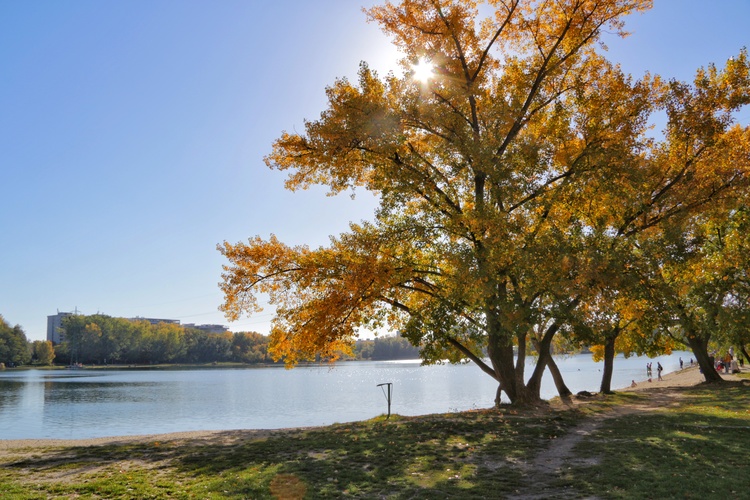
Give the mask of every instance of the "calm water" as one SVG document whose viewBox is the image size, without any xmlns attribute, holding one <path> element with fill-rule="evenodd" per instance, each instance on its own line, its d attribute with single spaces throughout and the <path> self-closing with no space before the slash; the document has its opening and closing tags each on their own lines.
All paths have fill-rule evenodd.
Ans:
<svg viewBox="0 0 750 500">
<path fill-rule="evenodd" d="M 196 430 L 217 430 L 313 426 L 368 419 L 387 412 L 386 397 L 377 383 L 393 382 L 392 413 L 407 415 L 451 412 L 492 406 L 497 384 L 473 364 L 422 367 L 418 361 L 397 362 L 359 362 L 341 363 L 332 368 L 325 366 L 303 367 L 288 371 L 280 367 L 262 368 L 174 370 L 29 370 L 0 372 L 0 439 L 56 438 L 73 439 L 96 437 L 163 433 Z M 557 359 L 570 390 L 598 391 L 603 364 L 592 362 L 589 354 Z M 679 355 L 687 362 L 690 353 L 676 353 L 651 360 L 644 358 L 616 359 L 613 388 L 623 387 L 646 376 L 645 363 L 661 361 L 667 373 L 679 368 Z M 557 395 L 549 373 L 543 378 L 542 397 L 549 398 Z"/>
</svg>

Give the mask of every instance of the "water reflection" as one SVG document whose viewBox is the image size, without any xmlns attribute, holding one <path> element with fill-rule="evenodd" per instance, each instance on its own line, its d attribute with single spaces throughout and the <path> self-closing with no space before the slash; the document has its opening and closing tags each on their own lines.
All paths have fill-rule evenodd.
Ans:
<svg viewBox="0 0 750 500">
<path fill-rule="evenodd" d="M 25 384 L 23 382 L 11 380 L 8 381 L 0 379 L 0 396 L 0 414 L 6 408 L 11 408 L 17 405 L 20 397 L 20 391 L 24 388 Z"/>
</svg>

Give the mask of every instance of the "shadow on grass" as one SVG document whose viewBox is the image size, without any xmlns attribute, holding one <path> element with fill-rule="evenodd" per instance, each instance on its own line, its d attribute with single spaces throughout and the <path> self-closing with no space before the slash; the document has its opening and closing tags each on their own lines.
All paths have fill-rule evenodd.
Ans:
<svg viewBox="0 0 750 500">
<path fill-rule="evenodd" d="M 468 498 L 502 497 L 522 487 L 523 471 L 516 463 L 526 461 L 553 438 L 564 434 L 576 421 L 570 413 L 544 412 L 539 415 L 518 415 L 511 411 L 487 410 L 454 414 L 406 418 L 395 416 L 389 421 L 379 418 L 371 421 L 289 432 L 258 440 L 241 439 L 241 433 L 224 433 L 226 442 L 219 444 L 173 442 L 99 446 L 45 450 L 44 454 L 4 464 L 1 468 L 24 472 L 27 481 L 35 477 L 40 493 L 79 494 L 94 491 L 109 498 L 185 498 L 199 494 L 203 498 L 336 498 L 345 495 L 362 498 L 381 497 L 430 498 L 452 496 Z M 68 473 L 67 481 L 53 480 Z"/>
<path fill-rule="evenodd" d="M 609 420 L 592 436 L 577 447 L 577 454 L 598 459 L 599 465 L 571 468 L 564 477 L 583 493 L 604 498 L 705 498 L 723 496 L 734 498 L 747 497 L 750 491 L 750 387 L 741 383 L 729 383 L 718 386 L 705 385 L 680 391 L 682 396 L 677 407 L 653 412 L 625 416 Z"/>
</svg>

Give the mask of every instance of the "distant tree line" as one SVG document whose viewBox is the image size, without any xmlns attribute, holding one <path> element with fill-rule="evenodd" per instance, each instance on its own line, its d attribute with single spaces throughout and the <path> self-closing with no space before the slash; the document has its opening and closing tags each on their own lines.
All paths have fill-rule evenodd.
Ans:
<svg viewBox="0 0 750 500">
<path fill-rule="evenodd" d="M 48 365 L 52 364 L 55 356 L 52 343 L 48 341 L 39 341 L 29 342 L 21 326 L 17 325 L 13 327 L 0 315 L 0 367 L 11 367 L 31 364 Z"/>
<path fill-rule="evenodd" d="M 255 332 L 230 332 L 216 334 L 168 323 L 152 324 L 147 321 L 135 321 L 98 314 L 94 315 L 74 315 L 66 317 L 62 324 L 64 342 L 54 346 L 50 341 L 29 341 L 20 325 L 12 326 L 0 315 L 0 362 L 6 367 L 28 365 L 75 364 L 139 364 L 235 362 L 252 364 L 273 362 L 267 353 L 268 337 Z M 358 340 L 355 345 L 355 360 L 395 360 L 419 358 L 419 349 L 413 346 L 404 338 L 397 336 L 384 336 L 369 340 Z"/>
<path fill-rule="evenodd" d="M 55 347 L 56 361 L 64 363 L 101 364 L 144 364 L 234 362 L 245 363 L 262 363 L 273 362 L 267 351 L 269 337 L 253 332 L 242 332 L 214 334 L 169 323 L 152 324 L 147 321 L 135 321 L 103 315 L 72 315 L 63 319 L 64 342 Z M 390 336 L 367 340 L 361 340 L 356 343 L 355 352 L 356 359 L 373 360 L 417 359 L 420 351 L 403 338 Z"/>
<path fill-rule="evenodd" d="M 419 348 L 411 345 L 407 339 L 397 336 L 388 336 L 384 337 L 378 337 L 373 340 L 359 340 L 356 342 L 355 349 L 356 358 L 363 360 L 390 360 L 419 359 Z"/>
<path fill-rule="evenodd" d="M 228 332 L 216 334 L 169 323 L 152 324 L 147 321 L 135 321 L 98 314 L 94 315 L 74 315 L 66 317 L 62 323 L 64 341 L 55 347 L 57 361 L 65 363 L 100 364 L 141 364 L 226 362 L 261 363 L 270 361 L 267 354 L 267 337 L 255 332 Z"/>
</svg>

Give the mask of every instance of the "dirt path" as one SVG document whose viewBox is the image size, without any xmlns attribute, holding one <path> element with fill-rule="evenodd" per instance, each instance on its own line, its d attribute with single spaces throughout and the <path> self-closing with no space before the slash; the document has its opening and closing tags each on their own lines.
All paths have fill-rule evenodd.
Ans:
<svg viewBox="0 0 750 500">
<path fill-rule="evenodd" d="M 676 403 L 681 396 L 676 390 L 668 388 L 656 388 L 649 392 L 649 398 L 640 404 L 623 405 L 605 413 L 601 413 L 584 420 L 567 434 L 552 441 L 548 447 L 536 456 L 532 462 L 525 467 L 527 473 L 526 481 L 529 486 L 529 492 L 521 492 L 508 498 L 515 500 L 528 500 L 581 498 L 575 490 L 562 488 L 558 484 L 568 468 L 594 466 L 599 464 L 599 458 L 583 456 L 576 453 L 574 447 L 598 430 L 606 420 L 631 414 L 652 411 L 670 406 Z M 593 499 L 598 497 L 587 497 Z"/>
<path fill-rule="evenodd" d="M 646 392 L 648 397 L 636 403 L 620 405 L 607 412 L 598 414 L 584 420 L 567 434 L 552 441 L 548 447 L 540 453 L 529 463 L 520 466 L 526 474 L 526 483 L 529 487 L 527 492 L 522 491 L 507 498 L 514 500 L 569 499 L 582 497 L 574 490 L 561 487 L 560 482 L 566 470 L 574 467 L 599 465 L 598 457 L 586 457 L 576 454 L 574 449 L 576 445 L 594 433 L 608 419 L 639 413 L 654 411 L 676 405 L 684 395 L 682 388 L 693 386 L 702 382 L 703 378 L 696 366 L 663 376 L 663 380 L 642 381 L 634 386 L 617 392 Z M 737 376 L 730 375 L 721 375 L 727 380 L 740 380 Z M 598 497 L 587 497 L 592 500 Z"/>
</svg>

